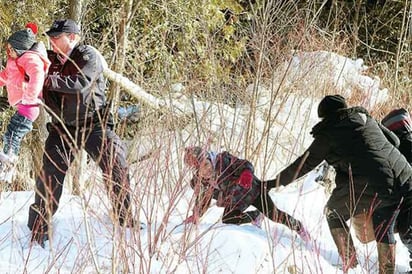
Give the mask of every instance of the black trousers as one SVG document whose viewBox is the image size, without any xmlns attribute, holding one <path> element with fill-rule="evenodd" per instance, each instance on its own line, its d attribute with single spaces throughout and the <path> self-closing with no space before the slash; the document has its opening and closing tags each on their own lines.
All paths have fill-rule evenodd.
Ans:
<svg viewBox="0 0 412 274">
<path fill-rule="evenodd" d="M 108 126 L 103 128 L 99 125 L 95 125 L 89 128 L 81 130 L 74 127 L 68 127 L 68 132 L 63 129 L 63 127 L 57 124 L 48 124 L 49 135 L 45 143 L 45 149 L 43 157 L 43 164 L 40 176 L 36 179 L 35 202 L 30 206 L 28 226 L 31 230 L 35 230 L 47 231 L 47 226 L 51 218 L 58 208 L 63 189 L 63 183 L 68 169 L 74 158 L 73 153 L 83 148 L 91 158 L 97 163 L 103 172 L 105 184 L 113 203 L 113 207 L 121 223 L 127 218 L 130 211 L 130 184 L 124 144 L 114 131 Z"/>
<path fill-rule="evenodd" d="M 408 248 L 410 260 L 409 264 L 412 269 L 412 208 L 408 208 L 406 209 L 401 210 L 398 216 L 396 224 L 396 228 L 399 234 L 401 240 L 404 245 Z"/>
</svg>

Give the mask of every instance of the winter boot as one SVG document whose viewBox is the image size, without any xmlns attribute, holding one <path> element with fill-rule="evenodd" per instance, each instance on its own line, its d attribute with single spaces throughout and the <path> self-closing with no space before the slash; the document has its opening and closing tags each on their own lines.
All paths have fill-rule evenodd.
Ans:
<svg viewBox="0 0 412 274">
<path fill-rule="evenodd" d="M 15 163 L 17 159 L 17 156 L 13 155 L 8 155 L 2 152 L 0 152 L 0 181 L 11 183 L 12 181 L 13 176 L 15 172 Z"/>
<path fill-rule="evenodd" d="M 43 249 L 45 246 L 45 242 L 49 240 L 49 234 L 47 222 L 45 220 L 45 210 L 37 205 L 36 204 L 32 204 L 29 209 L 29 213 L 28 226 L 29 228 L 32 232 L 31 242 L 34 243 L 38 243 Z"/>
<path fill-rule="evenodd" d="M 333 228 L 329 230 L 337 247 L 339 255 L 342 260 L 343 265 L 342 269 L 344 273 L 347 273 L 350 268 L 354 268 L 357 266 L 358 262 L 356 257 L 356 253 L 351 235 L 348 230 L 347 232 L 344 228 Z"/>
<path fill-rule="evenodd" d="M 379 268 L 379 274 L 394 274 L 395 272 L 395 261 L 396 251 L 395 244 L 377 243 L 378 254 Z"/>
<path fill-rule="evenodd" d="M 375 240 L 375 235 L 371 217 L 368 213 L 364 212 L 366 213 L 361 213 L 356 215 L 351 218 L 352 222 L 352 227 L 354 228 L 357 239 L 362 243 L 368 243 Z"/>
</svg>

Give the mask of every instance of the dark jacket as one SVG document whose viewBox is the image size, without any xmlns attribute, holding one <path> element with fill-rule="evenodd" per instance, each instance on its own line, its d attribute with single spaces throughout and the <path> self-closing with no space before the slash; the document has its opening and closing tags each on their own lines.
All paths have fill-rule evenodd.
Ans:
<svg viewBox="0 0 412 274">
<path fill-rule="evenodd" d="M 84 45 L 78 45 L 72 51 L 67 61 L 63 65 L 60 61 L 56 53 L 49 51 L 48 57 L 52 63 L 50 67 L 43 91 L 43 95 L 45 103 L 57 117 L 63 120 L 64 124 L 71 126 L 82 125 L 96 115 L 96 112 L 104 109 L 106 105 L 105 88 L 105 83 L 103 75 L 103 66 L 101 60 L 97 54 L 96 50 L 91 47 Z M 53 120 L 58 121 L 52 114 Z"/>
<path fill-rule="evenodd" d="M 382 124 L 387 128 L 393 132 L 400 140 L 400 145 L 397 147 L 400 151 L 406 158 L 411 165 L 412 163 L 412 120 L 408 111 L 403 108 L 393 110 L 385 116 L 382 120 Z"/>
<path fill-rule="evenodd" d="M 242 159 L 236 157 L 227 152 L 223 152 L 218 154 L 210 160 L 214 166 L 214 176 L 208 180 L 200 179 L 197 171 L 191 181 L 191 187 L 198 192 L 198 195 L 195 208 L 200 208 L 201 215 L 206 211 L 212 198 L 217 199 L 217 205 L 227 208 L 243 211 L 253 203 L 260 193 L 260 180 L 254 176 L 254 178 L 251 189 L 246 189 L 239 185 L 238 182 L 240 175 L 246 168 L 253 173 L 254 171 L 254 167 L 249 161 Z M 216 184 L 211 182 L 216 180 Z M 215 185 L 217 187 L 212 187 L 211 185 Z"/>
<path fill-rule="evenodd" d="M 398 135 L 400 142 L 399 149 L 401 153 L 405 156 L 408 162 L 412 165 L 412 132 L 405 132 L 405 133 L 399 136 Z"/>
<path fill-rule="evenodd" d="M 313 127 L 312 132 L 314 139 L 312 143 L 305 153 L 278 175 L 279 185 L 286 185 L 310 171 L 325 160 L 336 169 L 336 186 L 328 202 L 327 206 L 348 218 L 351 213 L 357 213 L 376 205 L 372 203 L 376 195 L 376 202 L 380 201 L 379 206 L 397 205 L 403 197 L 409 200 L 412 192 L 412 170 L 405 158 L 399 151 L 387 138 L 383 132 L 384 128 L 361 107 L 355 107 L 341 110 L 331 116 L 326 118 Z"/>
</svg>

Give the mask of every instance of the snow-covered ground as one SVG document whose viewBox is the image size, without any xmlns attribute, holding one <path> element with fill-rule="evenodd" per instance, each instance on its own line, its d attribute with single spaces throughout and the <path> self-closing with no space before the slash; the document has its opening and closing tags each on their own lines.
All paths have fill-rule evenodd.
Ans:
<svg viewBox="0 0 412 274">
<path fill-rule="evenodd" d="M 53 219 L 53 236 L 46 248 L 30 244 L 30 232 L 26 225 L 29 205 L 34 201 L 34 192 L 0 192 L 0 273 L 246 273 L 341 273 L 339 257 L 323 214 L 323 208 L 330 194 L 314 180 L 319 175 L 314 171 L 289 186 L 270 191 L 276 206 L 301 220 L 311 233 L 311 241 L 304 243 L 296 233 L 284 226 L 265 219 L 261 229 L 249 223 L 239 226 L 223 224 L 219 221 L 223 209 L 212 206 L 198 225 L 183 225 L 183 221 L 190 213 L 192 191 L 188 185 L 191 173 L 182 164 L 182 150 L 185 145 L 204 144 L 215 150 L 228 150 L 242 157 L 247 156 L 255 165 L 257 175 L 263 179 L 271 178 L 300 153 L 311 142 L 310 129 L 317 121 L 316 108 L 320 98 L 315 98 L 309 90 L 306 96 L 295 94 L 273 98 L 273 87 L 262 87 L 257 88 L 259 101 L 256 110 L 240 105 L 234 108 L 223 104 L 214 104 L 174 94 L 181 104 L 189 108 L 195 106 L 196 122 L 187 124 L 183 130 L 167 131 L 156 128 L 148 135 L 139 136 L 132 144 L 134 154 L 145 154 L 150 150 L 151 158 L 130 165 L 133 191 L 133 205 L 136 217 L 146 224 L 146 229 L 123 229 L 113 223 L 110 214 L 110 206 L 98 171 L 93 165 L 88 168 L 89 178 L 84 185 L 80 196 L 73 196 L 66 186 L 58 211 Z M 349 92 L 346 81 L 362 90 L 360 81 L 369 82 L 362 73 L 362 62 L 358 60 L 353 61 L 337 56 L 331 63 L 345 64 L 346 68 L 336 66 L 341 76 L 347 72 L 345 83 L 341 83 L 338 77 L 330 77 L 342 85 L 342 91 Z M 360 264 L 348 273 L 378 273 L 376 243 L 362 244 L 354 237 L 358 258 Z M 369 78 L 372 84 L 364 93 L 368 107 L 374 106 L 370 98 L 386 98 L 387 90 L 381 89 Z M 408 271 L 408 252 L 398 239 L 397 251 L 397 272 Z M 293 59 L 292 69 L 305 62 L 301 59 Z M 324 51 L 307 56 L 325 56 Z"/>
</svg>

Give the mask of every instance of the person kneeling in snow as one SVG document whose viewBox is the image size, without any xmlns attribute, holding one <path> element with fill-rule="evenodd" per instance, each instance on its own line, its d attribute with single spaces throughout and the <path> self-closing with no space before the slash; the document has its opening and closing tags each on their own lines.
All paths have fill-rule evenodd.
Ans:
<svg viewBox="0 0 412 274">
<path fill-rule="evenodd" d="M 309 240 L 309 235 L 300 222 L 288 214 L 277 209 L 270 197 L 266 188 L 266 183 L 258 179 L 254 174 L 254 167 L 249 161 L 242 159 L 236 157 L 227 152 L 217 153 L 207 151 L 200 147 L 189 147 L 185 149 L 184 161 L 187 166 L 195 170 L 194 175 L 190 183 L 196 198 L 193 214 L 185 220 L 185 223 L 198 223 L 202 215 L 206 212 L 210 205 L 212 197 L 217 200 L 217 206 L 225 207 L 222 219 L 222 223 L 237 224 L 242 224 L 251 222 L 259 226 L 262 218 L 261 212 L 275 222 L 281 223 L 296 231 L 305 240 Z M 257 210 L 244 212 L 250 205 L 254 206 Z"/>
<path fill-rule="evenodd" d="M 315 168 L 324 160 L 329 164 L 333 166 L 336 172 L 335 187 L 326 205 L 325 212 L 329 228 L 343 262 L 344 272 L 357 265 L 356 254 L 346 221 L 352 217 L 367 212 L 371 216 L 378 249 L 379 273 L 394 273 L 395 267 L 395 247 L 394 228 L 399 212 L 412 207 L 412 170 L 406 159 L 399 151 L 393 143 L 394 134 L 373 119 L 365 109 L 361 107 L 348 108 L 345 99 L 339 95 L 328 95 L 322 99 L 318 107 L 318 115 L 322 120 L 314 126 L 311 133 L 315 139 L 305 152 L 291 164 L 278 174 L 276 183 L 267 187 L 276 187 L 280 185 L 287 185 Z"/>
</svg>

